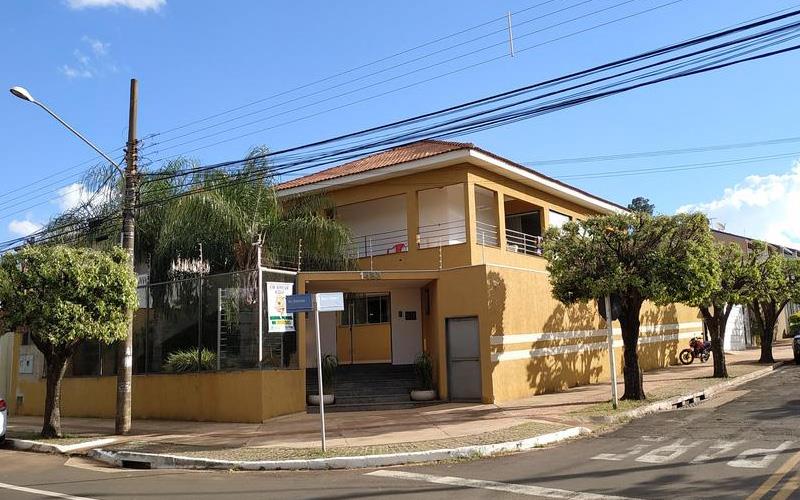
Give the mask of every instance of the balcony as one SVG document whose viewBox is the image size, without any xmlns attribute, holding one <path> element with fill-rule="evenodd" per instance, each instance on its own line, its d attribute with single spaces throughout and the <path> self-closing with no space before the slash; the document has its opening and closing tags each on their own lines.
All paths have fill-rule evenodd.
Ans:
<svg viewBox="0 0 800 500">
<path fill-rule="evenodd" d="M 466 243 L 465 219 L 459 219 L 444 222 L 423 225 L 419 227 L 419 231 L 417 239 L 418 248 L 422 249 L 427 248 L 431 248 Z"/>
<path fill-rule="evenodd" d="M 397 229 L 372 234 L 352 236 L 348 249 L 350 257 L 355 258 L 374 257 L 379 255 L 383 255 L 406 252 L 408 251 L 407 229 Z"/>
<path fill-rule="evenodd" d="M 542 237 L 507 228 L 505 232 L 506 242 L 506 249 L 510 252 L 519 253 L 529 255 L 542 255 Z"/>
<path fill-rule="evenodd" d="M 499 247 L 499 229 L 496 225 L 478 220 L 476 222 L 476 244 L 487 246 Z"/>
</svg>

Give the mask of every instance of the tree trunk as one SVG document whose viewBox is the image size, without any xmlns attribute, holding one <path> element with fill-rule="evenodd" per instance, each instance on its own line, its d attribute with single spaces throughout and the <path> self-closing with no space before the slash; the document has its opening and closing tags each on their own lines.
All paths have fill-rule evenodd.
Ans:
<svg viewBox="0 0 800 500">
<path fill-rule="evenodd" d="M 714 368 L 713 377 L 718 378 L 729 378 L 726 363 L 724 349 L 724 344 L 725 332 L 727 321 L 727 316 L 723 307 L 713 307 L 713 312 L 706 308 L 700 308 L 708 329 L 712 349 L 713 367 Z"/>
<path fill-rule="evenodd" d="M 43 427 L 41 433 L 42 437 L 47 438 L 51 438 L 62 437 L 60 413 L 61 387 L 61 383 L 66 370 L 67 358 L 55 355 L 46 359 L 46 397 L 45 402 Z"/>
<path fill-rule="evenodd" d="M 774 363 L 775 361 L 772 352 L 773 338 L 776 319 L 770 318 L 764 318 L 764 330 L 761 337 L 761 353 L 759 361 L 761 363 Z"/>
<path fill-rule="evenodd" d="M 646 397 L 643 387 L 643 373 L 640 367 L 638 357 L 638 345 L 640 321 L 639 316 L 641 304 L 638 307 L 634 306 L 624 307 L 619 319 L 621 327 L 624 346 L 624 365 L 623 369 L 624 381 L 624 393 L 621 399 L 626 400 L 644 400 Z"/>
<path fill-rule="evenodd" d="M 777 320 L 778 315 L 774 304 L 770 302 L 764 302 L 754 301 L 752 305 L 758 323 L 761 330 L 761 353 L 759 363 L 774 363 L 772 348 L 775 325 Z"/>
</svg>

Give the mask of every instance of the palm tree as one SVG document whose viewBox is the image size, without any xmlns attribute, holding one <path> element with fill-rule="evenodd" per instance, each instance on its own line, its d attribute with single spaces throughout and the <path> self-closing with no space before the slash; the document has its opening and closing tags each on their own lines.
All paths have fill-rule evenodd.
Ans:
<svg viewBox="0 0 800 500">
<path fill-rule="evenodd" d="M 149 262 L 152 281 L 165 281 L 171 278 L 170 271 L 178 259 L 199 260 L 202 246 L 202 260 L 208 264 L 210 274 L 257 268 L 255 241 L 262 240 L 262 265 L 296 266 L 302 239 L 302 269 L 307 270 L 330 270 L 352 268 L 352 263 L 347 257 L 349 230 L 328 216 L 334 207 L 326 196 L 298 198 L 285 202 L 279 201 L 272 183 L 264 148 L 254 148 L 248 156 L 249 160 L 239 168 L 225 171 L 213 170 L 182 176 L 171 175 L 198 165 L 184 158 L 172 161 L 160 169 L 145 173 L 139 194 L 136 231 L 136 262 Z M 98 234 L 114 234 L 120 223 L 116 220 L 107 221 L 108 215 L 119 212 L 119 197 L 110 193 L 101 200 L 64 214 L 53 220 L 50 225 L 55 227 L 66 222 L 83 221 L 68 236 L 74 240 L 77 232 L 79 244 L 96 243 Z M 123 186 L 116 184 L 109 189 L 118 195 Z M 107 244 L 116 244 L 116 238 L 110 237 Z M 102 175 L 94 174 L 92 179 L 100 179 Z"/>
</svg>

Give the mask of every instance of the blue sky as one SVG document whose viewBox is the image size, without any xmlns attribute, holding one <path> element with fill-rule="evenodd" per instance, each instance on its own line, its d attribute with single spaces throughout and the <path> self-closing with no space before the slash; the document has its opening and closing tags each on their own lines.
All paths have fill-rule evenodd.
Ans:
<svg viewBox="0 0 800 500">
<path fill-rule="evenodd" d="M 250 147 L 262 144 L 274 149 L 304 143 L 473 99 L 677 41 L 795 5 L 790 0 L 686 0 L 507 57 L 504 32 L 397 67 L 400 63 L 505 27 L 504 19 L 390 60 L 175 132 L 168 130 L 302 85 L 538 4 L 543 0 L 490 2 L 471 0 L 380 2 L 369 1 L 301 2 L 166 0 L 12 0 L 5 2 L 0 35 L 1 78 L 3 86 L 23 85 L 107 151 L 117 155 L 126 138 L 128 85 L 131 77 L 140 79 L 140 135 L 145 138 L 144 156 L 151 161 L 181 153 L 208 162 L 242 157 Z M 776 155 L 783 157 L 722 167 L 634 176 L 566 179 L 581 188 L 623 204 L 638 194 L 650 198 L 663 213 L 689 208 L 703 210 L 729 230 L 800 247 L 800 168 L 793 166 L 800 155 L 800 142 L 752 148 L 603 162 L 537 166 L 536 161 L 777 139 L 796 136 L 798 53 L 790 54 L 649 88 L 462 138 L 555 177 Z M 0 241 L 36 228 L 56 212 L 90 195 L 81 184 L 80 173 L 91 165 L 92 152 L 40 110 L 3 92 L 0 97 Z M 670 0 L 556 0 L 514 15 L 517 50 L 666 3 Z M 176 136 L 269 106 L 273 109 L 181 138 Z M 395 89 L 494 57 L 500 59 L 399 91 Z M 444 60 L 494 43 L 496 47 L 453 61 Z M 362 90 L 357 88 L 397 75 L 397 79 Z M 376 71 L 384 72 L 354 83 L 348 80 Z M 583 15 L 587 17 L 552 28 L 546 27 Z M 224 131 L 256 118 L 260 123 Z M 352 102 L 386 92 L 390 93 L 356 104 Z M 561 9 L 567 10 L 538 20 L 530 20 Z M 340 105 L 344 108 L 301 119 Z"/>
</svg>

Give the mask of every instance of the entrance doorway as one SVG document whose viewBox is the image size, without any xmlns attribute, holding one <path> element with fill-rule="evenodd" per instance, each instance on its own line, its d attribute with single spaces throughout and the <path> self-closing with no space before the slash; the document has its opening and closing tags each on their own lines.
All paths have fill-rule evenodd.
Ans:
<svg viewBox="0 0 800 500">
<path fill-rule="evenodd" d="M 450 399 L 457 401 L 480 401 L 482 396 L 481 385 L 480 356 L 478 320 L 475 316 L 465 318 L 447 318 L 446 323 L 446 334 L 448 373 L 448 384 Z"/>
</svg>

